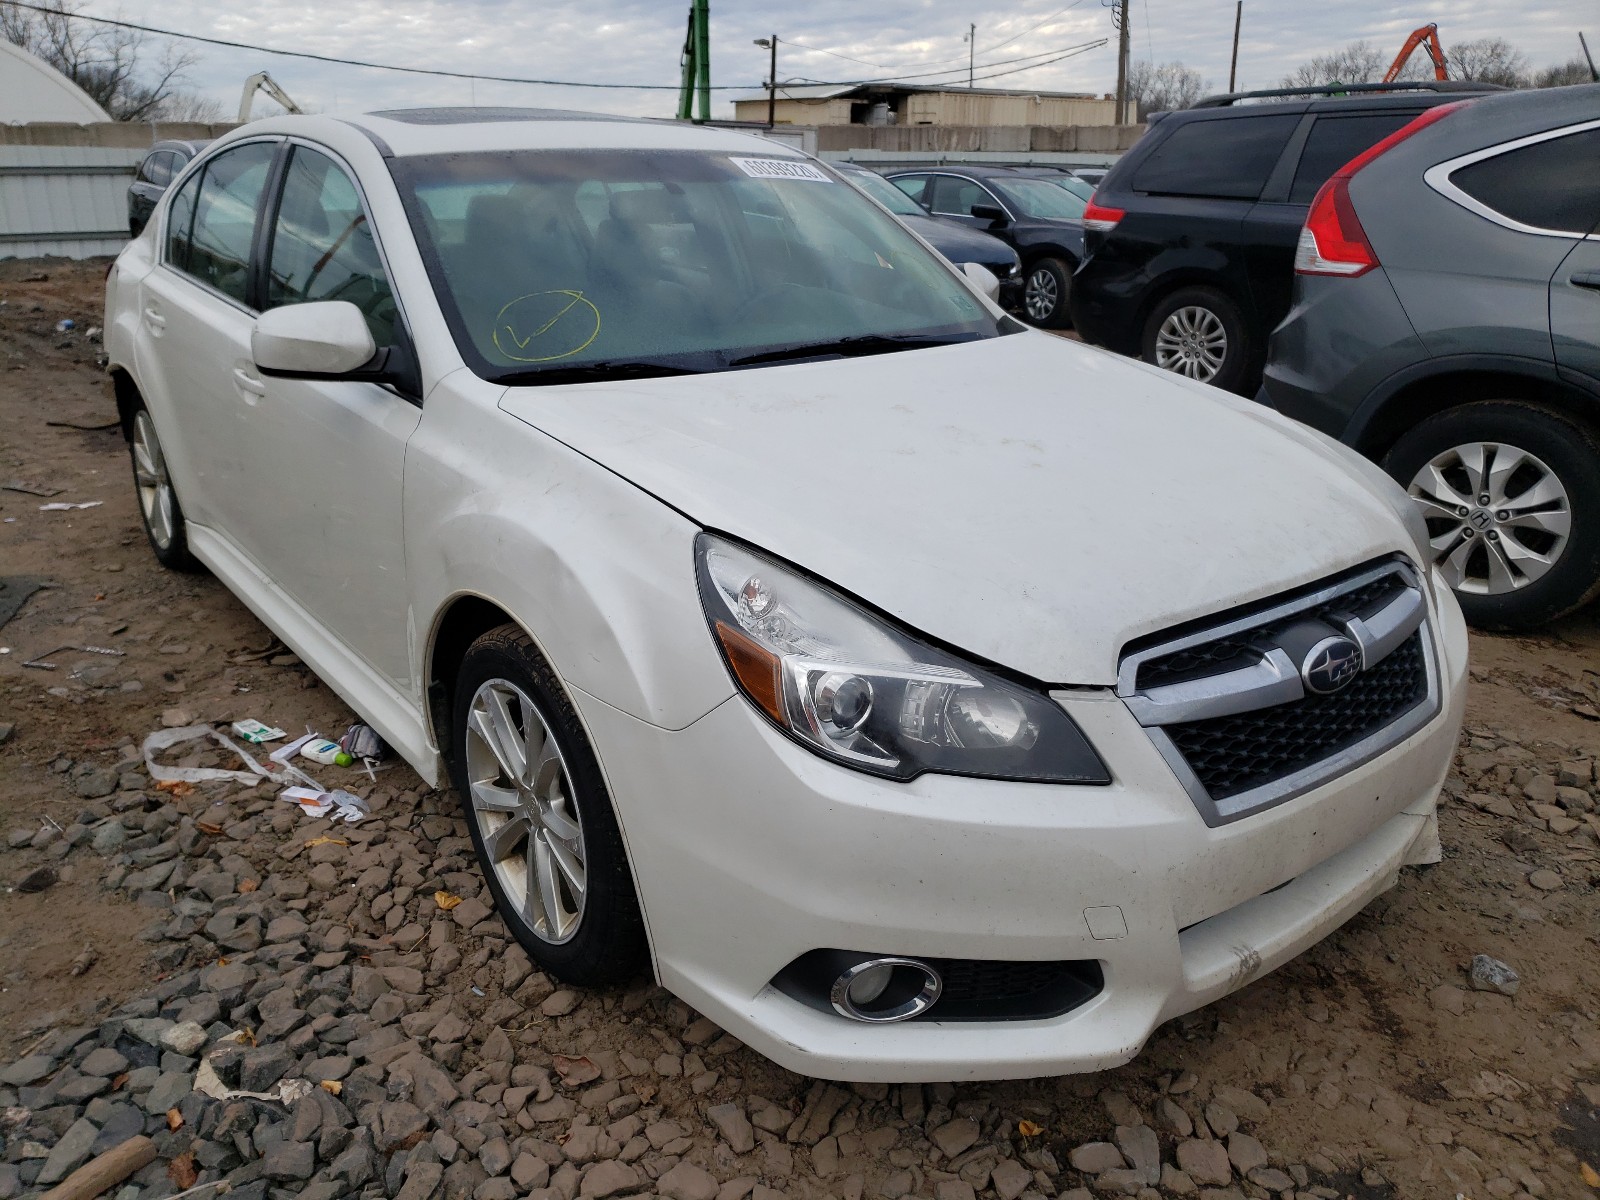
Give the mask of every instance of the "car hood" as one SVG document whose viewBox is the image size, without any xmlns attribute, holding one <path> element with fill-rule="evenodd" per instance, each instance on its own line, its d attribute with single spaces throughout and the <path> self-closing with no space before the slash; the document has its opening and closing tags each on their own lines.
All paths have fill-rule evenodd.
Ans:
<svg viewBox="0 0 1600 1200">
<path fill-rule="evenodd" d="M 500 406 L 709 527 L 788 560 L 935 639 L 1047 683 L 1113 684 L 1120 650 L 1129 640 L 1288 589 L 1396 551 L 1416 553 L 1400 517 L 1405 496 L 1350 451 L 1257 405 L 1109 353 L 1032 331 L 978 342 L 859 358 L 641 381 L 507 389 Z"/>
<path fill-rule="evenodd" d="M 1015 252 L 1006 243 L 991 235 L 965 227 L 955 222 L 925 216 L 905 215 L 898 219 L 930 243 L 940 254 L 953 263 L 972 261 L 984 264 L 999 263 L 1011 264 L 1016 261 Z"/>
</svg>

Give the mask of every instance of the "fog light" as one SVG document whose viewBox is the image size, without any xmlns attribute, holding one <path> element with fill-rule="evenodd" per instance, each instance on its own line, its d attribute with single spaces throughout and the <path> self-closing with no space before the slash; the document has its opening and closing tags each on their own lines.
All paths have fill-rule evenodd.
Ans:
<svg viewBox="0 0 1600 1200">
<path fill-rule="evenodd" d="M 837 1013 L 850 1019 L 874 1023 L 888 1023 L 906 1020 L 926 1012 L 937 1001 L 942 990 L 942 981 L 937 971 L 926 963 L 904 958 L 877 958 L 860 961 L 838 976 L 830 990 L 830 1002 Z"/>
</svg>

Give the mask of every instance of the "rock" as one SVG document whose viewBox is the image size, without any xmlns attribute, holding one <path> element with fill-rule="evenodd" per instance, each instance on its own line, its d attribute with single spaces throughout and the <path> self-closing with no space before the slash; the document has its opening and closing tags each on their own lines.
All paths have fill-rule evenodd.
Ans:
<svg viewBox="0 0 1600 1200">
<path fill-rule="evenodd" d="M 16 891 L 24 893 L 36 893 L 44 891 L 53 886 L 58 880 L 57 872 L 51 866 L 40 866 L 29 872 L 20 879 L 16 885 Z"/>
<path fill-rule="evenodd" d="M 973 1186 L 964 1180 L 955 1179 L 953 1180 L 942 1180 L 935 1184 L 934 1194 L 935 1200 L 976 1200 L 976 1196 Z"/>
<path fill-rule="evenodd" d="M 1115 1125 L 1135 1126 L 1145 1123 L 1143 1115 L 1138 1108 L 1125 1094 L 1119 1091 L 1107 1090 L 1101 1092 L 1099 1098 Z"/>
<path fill-rule="evenodd" d="M 192 1091 L 192 1079 L 186 1072 L 169 1072 L 161 1074 L 142 1101 L 146 1112 L 154 1116 L 163 1114 L 177 1106 Z"/>
<path fill-rule="evenodd" d="M 511 1180 L 525 1192 L 542 1188 L 547 1185 L 550 1177 L 550 1169 L 549 1164 L 529 1153 L 522 1153 L 511 1166 Z"/>
<path fill-rule="evenodd" d="M 1531 803 L 1553 804 L 1558 797 L 1556 779 L 1548 775 L 1540 774 L 1533 777 L 1523 786 L 1522 791 L 1525 798 Z"/>
<path fill-rule="evenodd" d="M 438 1187 L 443 1174 L 443 1167 L 435 1162 L 417 1162 L 410 1165 L 407 1170 L 405 1183 L 395 1195 L 395 1200 L 430 1200 Z"/>
<path fill-rule="evenodd" d="M 80 1117 L 68 1129 L 51 1150 L 35 1182 L 46 1185 L 58 1182 L 88 1159 L 99 1131 L 93 1123 L 85 1118 Z"/>
<path fill-rule="evenodd" d="M 475 897 L 468 897 L 450 911 L 450 915 L 459 928 L 470 929 L 488 917 L 491 910 Z"/>
<path fill-rule="evenodd" d="M 1114 1134 L 1115 1143 L 1128 1162 L 1139 1175 L 1143 1184 L 1154 1185 L 1159 1182 L 1161 1173 L 1161 1151 L 1159 1141 L 1154 1130 L 1146 1125 L 1117 1127 Z"/>
<path fill-rule="evenodd" d="M 1073 1168 L 1085 1173 L 1097 1175 L 1106 1171 L 1125 1167 L 1126 1163 L 1121 1152 L 1116 1145 L 1106 1142 L 1091 1142 L 1079 1146 L 1070 1151 L 1068 1157 Z"/>
<path fill-rule="evenodd" d="M 1261 1143 L 1255 1138 L 1237 1131 L 1228 1138 L 1228 1157 L 1236 1171 L 1242 1176 L 1247 1176 L 1251 1170 L 1266 1165 L 1268 1161 L 1267 1153 Z"/>
<path fill-rule="evenodd" d="M 1231 1182 L 1232 1176 L 1231 1164 L 1226 1150 L 1221 1143 L 1215 1141 L 1191 1139 L 1179 1143 L 1175 1151 L 1179 1168 L 1196 1183 L 1225 1185 Z"/>
<path fill-rule="evenodd" d="M 1033 1175 L 1016 1160 L 1006 1159 L 998 1163 L 991 1173 L 990 1182 L 1000 1200 L 1016 1200 L 1033 1184 Z"/>
<path fill-rule="evenodd" d="M 1516 971 L 1504 962 L 1487 955 L 1480 954 L 1473 957 L 1469 970 L 1469 981 L 1473 989 L 1481 991 L 1491 991 L 1514 997 L 1520 986 L 1520 977 Z"/>
<path fill-rule="evenodd" d="M 510 1169 L 513 1159 L 511 1148 L 504 1137 L 494 1137 L 485 1142 L 479 1152 L 479 1160 L 488 1175 L 495 1176 L 503 1174 Z"/>
<path fill-rule="evenodd" d="M 51 1073 L 55 1065 L 54 1057 L 42 1054 L 34 1054 L 18 1060 L 0 1071 L 0 1084 L 16 1087 L 21 1087 L 36 1083 Z"/>
<path fill-rule="evenodd" d="M 1212 1096 L 1213 1100 L 1230 1108 L 1244 1120 L 1254 1123 L 1266 1120 L 1270 1112 L 1268 1104 L 1252 1092 L 1242 1088 L 1226 1085 L 1219 1085 L 1213 1089 Z"/>
<path fill-rule="evenodd" d="M 185 1021 L 165 1031 L 160 1037 L 160 1045 L 185 1057 L 195 1057 L 207 1043 L 209 1039 L 205 1029 L 198 1023 L 191 1021 Z"/>
<path fill-rule="evenodd" d="M 581 996 L 575 991 L 563 989 L 550 994 L 540 1005 L 540 1010 L 543 1015 L 553 1017 L 561 1017 L 566 1016 L 576 1009 L 581 1001 Z"/>
<path fill-rule="evenodd" d="M 1171 1164 L 1163 1164 L 1160 1187 L 1172 1196 L 1187 1196 L 1195 1194 L 1199 1189 L 1189 1175 Z"/>
<path fill-rule="evenodd" d="M 1296 1185 L 1294 1180 L 1285 1172 L 1275 1168 L 1263 1166 L 1253 1169 L 1249 1174 L 1250 1181 L 1258 1186 L 1275 1193 L 1282 1194 L 1292 1191 Z"/>
<path fill-rule="evenodd" d="M 296 1181 L 308 1179 L 315 1169 L 315 1148 L 308 1142 L 283 1141 L 270 1145 L 262 1157 L 262 1173 L 272 1179 L 282 1181 Z"/>
<path fill-rule="evenodd" d="M 1214 1100 L 1205 1104 L 1204 1115 L 1206 1123 L 1218 1138 L 1225 1138 L 1239 1127 L 1239 1119 L 1236 1113 L 1229 1107 Z"/>
<path fill-rule="evenodd" d="M 750 1153 L 755 1145 L 754 1132 L 751 1124 L 737 1103 L 726 1103 L 708 1108 L 706 1115 L 734 1153 L 740 1155 Z"/>
<path fill-rule="evenodd" d="M 1465 1008 L 1466 992 L 1452 985 L 1441 985 L 1428 992 L 1428 998 L 1431 1006 L 1435 1009 L 1456 1016 L 1462 1015 Z"/>
<path fill-rule="evenodd" d="M 638 1189 L 643 1181 L 639 1173 L 633 1166 L 614 1160 L 596 1163 L 582 1178 L 579 1193 L 586 1200 L 602 1200 L 613 1195 Z"/>
<path fill-rule="evenodd" d="M 1158 1124 L 1163 1128 L 1172 1132 L 1180 1139 L 1190 1137 L 1193 1132 L 1193 1123 L 1187 1112 L 1168 1097 L 1163 1097 L 1156 1102 L 1155 1113 Z"/>
<path fill-rule="evenodd" d="M 109 1078 L 128 1070 L 129 1064 L 127 1057 L 108 1047 L 101 1046 L 90 1052 L 78 1065 L 78 1070 L 86 1075 L 104 1078 Z"/>
<path fill-rule="evenodd" d="M 714 1200 L 720 1188 L 715 1177 L 702 1168 L 686 1161 L 681 1161 L 655 1180 L 655 1190 L 668 1200 Z"/>
<path fill-rule="evenodd" d="M 974 1145 L 978 1139 L 979 1129 L 975 1121 L 965 1118 L 960 1118 L 943 1124 L 929 1134 L 929 1138 L 947 1158 L 953 1159 Z"/>
<path fill-rule="evenodd" d="M 127 839 L 127 832 L 121 822 L 116 820 L 109 820 L 97 828 L 90 842 L 91 848 L 97 853 L 103 856 L 109 856 L 118 852 L 124 845 Z"/>
<path fill-rule="evenodd" d="M 93 799 L 104 797 L 117 791 L 120 781 L 120 775 L 116 770 L 107 768 L 94 768 L 77 777 L 73 783 L 73 789 L 76 795 L 82 798 Z"/>
<path fill-rule="evenodd" d="M 1130 1169 L 1113 1169 L 1102 1174 L 1094 1180 L 1094 1188 L 1096 1192 L 1129 1196 L 1136 1196 L 1144 1188 L 1142 1172 Z"/>
<path fill-rule="evenodd" d="M 240 1065 L 240 1089 L 248 1091 L 264 1091 L 276 1084 L 294 1063 L 295 1057 L 285 1044 L 268 1044 L 252 1048 L 243 1054 Z"/>
<path fill-rule="evenodd" d="M 1563 885 L 1562 877 L 1555 871 L 1548 869 L 1537 869 L 1528 876 L 1528 882 L 1534 887 L 1542 891 L 1553 891 L 1561 889 Z"/>
</svg>

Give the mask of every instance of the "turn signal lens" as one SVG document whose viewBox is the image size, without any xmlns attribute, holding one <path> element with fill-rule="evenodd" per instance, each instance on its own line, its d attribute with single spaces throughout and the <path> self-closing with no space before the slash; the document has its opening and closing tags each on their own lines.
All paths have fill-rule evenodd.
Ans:
<svg viewBox="0 0 1600 1200">
<path fill-rule="evenodd" d="M 1112 232 L 1126 214 L 1125 210 L 1097 203 L 1095 197 L 1091 196 L 1081 219 L 1086 228 L 1105 233 Z"/>
</svg>

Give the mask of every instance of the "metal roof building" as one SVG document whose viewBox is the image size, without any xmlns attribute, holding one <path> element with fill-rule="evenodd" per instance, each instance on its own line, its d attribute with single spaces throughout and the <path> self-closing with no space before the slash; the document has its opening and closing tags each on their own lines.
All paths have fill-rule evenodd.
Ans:
<svg viewBox="0 0 1600 1200">
<path fill-rule="evenodd" d="M 82 123 L 111 121 L 111 117 L 79 87 L 44 61 L 8 41 L 0 39 L 0 122 L 11 124 L 41 121 Z"/>
<path fill-rule="evenodd" d="M 776 92 L 775 115 L 776 123 L 810 125 L 1077 126 L 1114 125 L 1115 101 L 1096 94 L 885 83 L 850 85 L 781 85 Z M 766 121 L 769 97 L 763 90 L 734 97 L 735 115 L 741 121 Z"/>
</svg>

